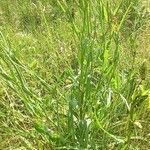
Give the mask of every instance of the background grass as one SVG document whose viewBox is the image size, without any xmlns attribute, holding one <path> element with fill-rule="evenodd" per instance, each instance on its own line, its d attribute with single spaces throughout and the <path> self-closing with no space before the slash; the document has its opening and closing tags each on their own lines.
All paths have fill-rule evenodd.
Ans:
<svg viewBox="0 0 150 150">
<path fill-rule="evenodd" d="M 149 1 L 131 0 L 122 1 L 84 0 L 67 1 L 53 0 L 1 0 L 0 3 L 0 90 L 0 144 L 0 149 L 10 149 L 14 150 L 35 149 L 78 149 L 123 150 L 127 149 L 132 150 L 148 150 L 150 146 L 149 105 L 149 28 Z"/>
</svg>

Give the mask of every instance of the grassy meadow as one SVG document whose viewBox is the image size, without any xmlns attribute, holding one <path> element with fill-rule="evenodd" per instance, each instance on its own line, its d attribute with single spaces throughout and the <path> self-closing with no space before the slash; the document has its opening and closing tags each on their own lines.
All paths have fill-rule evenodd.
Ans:
<svg viewBox="0 0 150 150">
<path fill-rule="evenodd" d="M 150 0 L 0 0 L 0 150 L 150 150 L 150 44 Z"/>
</svg>

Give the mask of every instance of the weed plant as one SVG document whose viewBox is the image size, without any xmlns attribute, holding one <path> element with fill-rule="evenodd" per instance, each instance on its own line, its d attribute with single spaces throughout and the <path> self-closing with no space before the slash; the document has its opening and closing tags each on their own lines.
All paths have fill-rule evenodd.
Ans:
<svg viewBox="0 0 150 150">
<path fill-rule="evenodd" d="M 113 0 L 109 1 L 99 0 L 51 0 L 21 0 L 1 0 L 0 5 L 0 84 L 0 110 L 0 150 L 11 149 L 17 150 L 22 149 L 37 150 L 58 149 L 79 150 L 83 149 L 102 150 L 137 150 L 142 149 L 148 150 L 150 146 L 149 119 L 149 112 L 148 108 L 149 96 L 149 86 L 146 79 L 148 70 L 147 61 L 138 57 L 139 53 L 138 49 L 139 45 L 139 35 L 144 29 L 146 22 L 149 18 L 148 13 L 142 4 L 140 0 Z"/>
</svg>

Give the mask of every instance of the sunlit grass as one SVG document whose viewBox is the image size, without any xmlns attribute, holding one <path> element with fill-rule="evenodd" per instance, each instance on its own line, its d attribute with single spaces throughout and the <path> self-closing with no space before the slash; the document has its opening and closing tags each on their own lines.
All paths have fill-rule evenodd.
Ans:
<svg viewBox="0 0 150 150">
<path fill-rule="evenodd" d="M 50 1 L 46 0 L 42 1 L 16 1 L 2 0 L 0 10 L 0 76 L 0 95 L 1 99 L 0 104 L 1 109 L 0 116 L 0 141 L 1 145 L 0 149 L 57 149 L 86 149 L 101 150 L 118 149 L 122 150 L 129 149 L 148 149 L 150 136 L 148 124 L 149 124 L 149 94 L 148 73 L 149 69 L 148 64 L 149 59 L 147 57 L 149 44 L 145 38 L 148 37 L 145 28 L 149 18 L 148 14 L 142 6 L 140 1 L 136 0 L 118 1 L 89 0 L 63 1 Z M 143 47 L 145 54 L 141 52 L 141 47 Z"/>
</svg>

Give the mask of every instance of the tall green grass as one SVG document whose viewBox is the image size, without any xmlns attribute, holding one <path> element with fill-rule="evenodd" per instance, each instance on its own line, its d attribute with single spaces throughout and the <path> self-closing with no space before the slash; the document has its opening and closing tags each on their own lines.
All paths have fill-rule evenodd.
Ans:
<svg viewBox="0 0 150 150">
<path fill-rule="evenodd" d="M 0 119 L 1 149 L 90 149 L 97 150 L 118 149 L 122 150 L 129 149 L 148 149 L 149 145 L 149 132 L 146 126 L 149 122 L 148 117 L 149 113 L 147 109 L 148 102 L 149 86 L 145 84 L 147 65 L 141 63 L 140 69 L 136 67 L 137 63 L 138 35 L 143 28 L 148 17 L 144 12 L 139 0 L 115 1 L 91 0 L 59 1 L 50 1 L 46 0 L 40 1 L 15 1 L 11 3 L 8 0 L 0 2 L 1 6 L 1 30 L 0 35 L 1 39 L 0 52 L 0 65 L 1 89 L 0 91 L 1 99 L 0 103 L 1 107 Z M 146 118 L 143 114 L 147 114 Z"/>
</svg>

